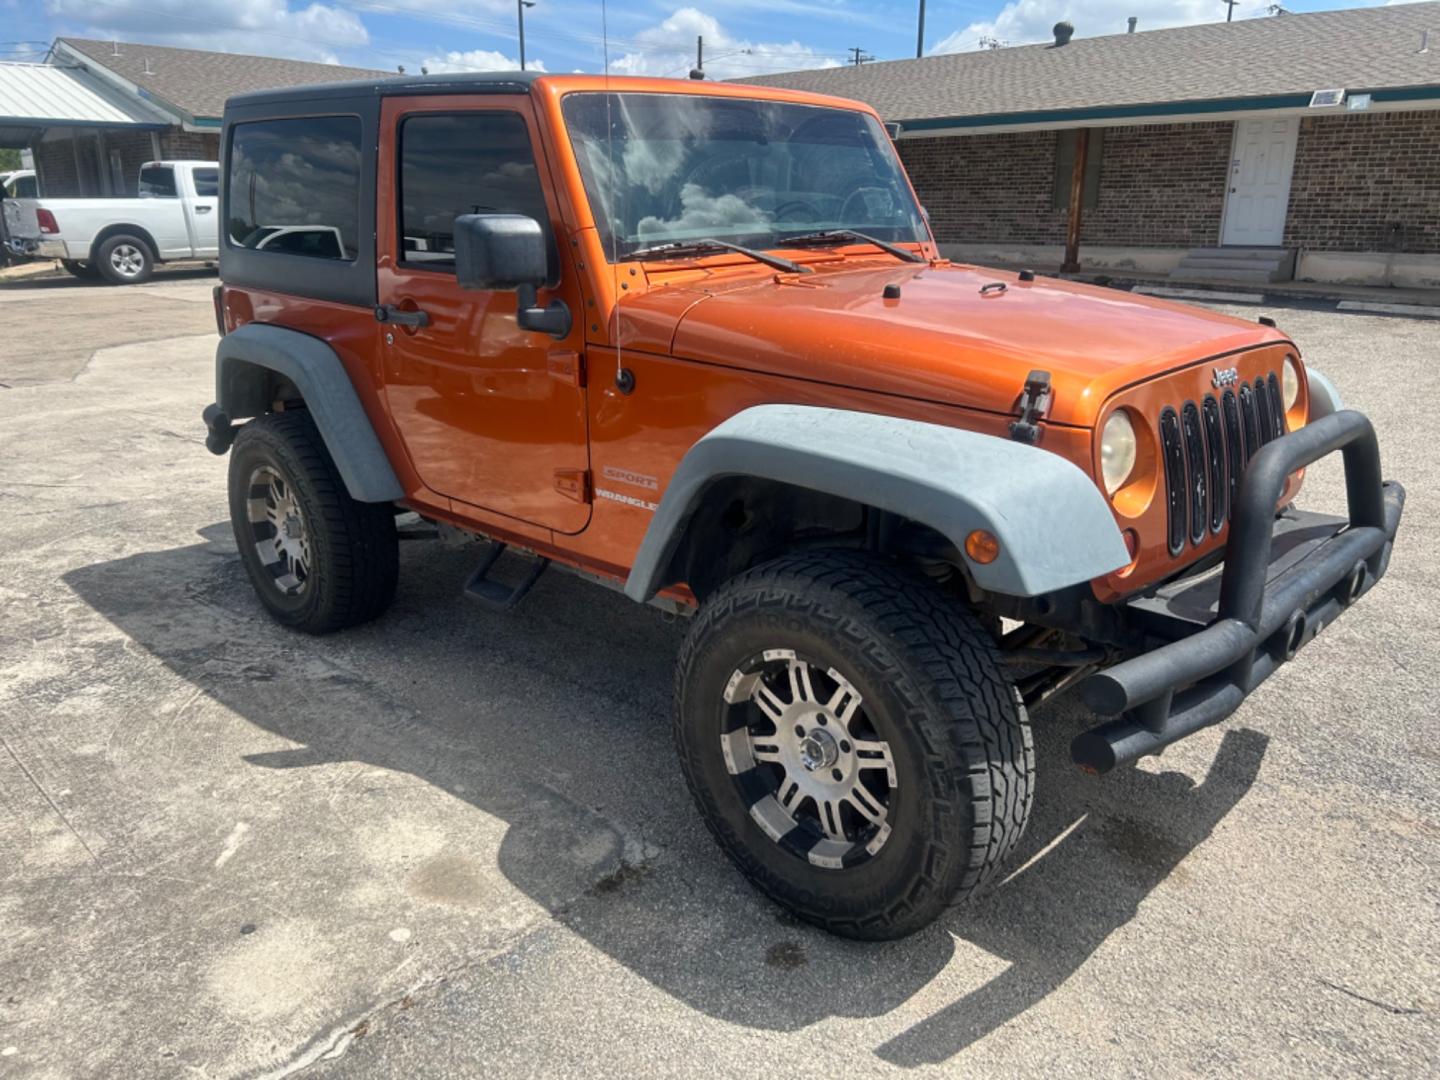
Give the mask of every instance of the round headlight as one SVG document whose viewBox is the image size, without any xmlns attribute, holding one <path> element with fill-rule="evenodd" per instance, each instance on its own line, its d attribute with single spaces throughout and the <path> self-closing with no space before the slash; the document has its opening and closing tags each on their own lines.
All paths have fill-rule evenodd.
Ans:
<svg viewBox="0 0 1440 1080">
<path fill-rule="evenodd" d="M 1112 495 L 1120 488 L 1133 472 L 1137 456 L 1137 444 L 1135 431 L 1127 412 L 1122 409 L 1112 414 L 1104 426 L 1101 441 L 1101 461 L 1102 477 L 1107 495 Z"/>
<path fill-rule="evenodd" d="M 1293 357 L 1287 356 L 1284 361 L 1282 372 L 1282 388 L 1284 408 L 1286 412 L 1293 408 L 1298 398 L 1300 378 L 1297 363 Z"/>
</svg>

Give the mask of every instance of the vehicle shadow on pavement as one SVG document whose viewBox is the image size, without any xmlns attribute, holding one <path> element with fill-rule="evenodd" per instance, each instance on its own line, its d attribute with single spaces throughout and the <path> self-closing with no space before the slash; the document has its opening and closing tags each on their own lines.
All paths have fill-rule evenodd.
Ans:
<svg viewBox="0 0 1440 1080">
<path fill-rule="evenodd" d="M 1038 1004 L 1071 976 L 1159 885 L 1183 888 L 1185 858 L 1244 796 L 1258 774 L 1268 739 L 1253 731 L 1229 730 L 1204 781 L 1173 772 L 1127 770 L 1097 782 L 1069 765 L 1068 740 L 1090 721 L 1077 709 L 1061 705 L 1036 717 L 1040 795 L 1011 876 L 928 930 L 896 943 L 866 944 L 837 939 L 789 919 L 748 887 L 704 835 L 674 760 L 669 730 L 670 671 L 681 631 L 652 612 L 561 574 L 548 575 L 519 616 L 487 617 L 454 595 L 466 558 L 428 544 L 404 544 L 400 603 L 385 620 L 334 638 L 312 639 L 277 628 L 260 612 L 222 524 L 201 531 L 211 543 L 149 552 L 73 570 L 64 579 L 86 603 L 171 670 L 249 722 L 301 746 L 247 757 L 235 767 L 299 768 L 345 760 L 406 772 L 509 824 L 498 855 L 501 874 L 581 938 L 691 1008 L 728 1022 L 763 1030 L 796 1031 L 832 1016 L 884 1018 L 927 987 L 960 953 L 973 989 L 873 1049 L 884 1061 L 906 1067 L 943 1062 Z M 448 717 L 411 705 L 409 686 L 388 686 L 373 674 L 399 658 L 415 681 L 447 682 Z M 575 702 L 573 716 L 533 709 L 513 724 L 505 715 L 527 683 L 555 679 Z M 658 847 L 653 866 L 635 863 L 611 813 Z M 604 858 L 574 856 L 581 829 L 611 837 Z M 575 793 L 549 778 L 588 774 L 600 794 Z M 623 747 L 623 758 L 594 756 L 596 745 Z M 334 694 L 341 696 L 323 710 L 306 706 Z"/>
<path fill-rule="evenodd" d="M 0 280 L 0 291 L 7 289 L 23 289 L 27 291 L 60 291 L 82 289 L 107 290 L 121 288 L 144 288 L 148 285 L 164 284 L 170 282 L 198 282 L 207 279 L 218 280 L 218 271 L 215 267 L 195 266 L 173 266 L 164 265 L 156 268 L 154 275 L 144 284 L 137 286 L 118 286 L 99 278 L 79 278 L 63 272 L 53 276 L 20 276 Z"/>
</svg>

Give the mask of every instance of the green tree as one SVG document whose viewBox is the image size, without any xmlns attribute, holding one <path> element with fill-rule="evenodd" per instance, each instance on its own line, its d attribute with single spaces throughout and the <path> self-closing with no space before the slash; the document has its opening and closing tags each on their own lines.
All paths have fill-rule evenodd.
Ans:
<svg viewBox="0 0 1440 1080">
<path fill-rule="evenodd" d="M 18 170 L 21 166 L 21 158 L 19 149 L 0 148 L 0 172 Z"/>
</svg>

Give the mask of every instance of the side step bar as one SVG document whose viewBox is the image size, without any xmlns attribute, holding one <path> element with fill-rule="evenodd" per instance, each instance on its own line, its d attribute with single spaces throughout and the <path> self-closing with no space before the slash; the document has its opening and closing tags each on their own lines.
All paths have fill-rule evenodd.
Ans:
<svg viewBox="0 0 1440 1080">
<path fill-rule="evenodd" d="M 550 559 L 540 556 L 529 556 L 529 565 L 523 577 L 513 585 L 493 580 L 488 576 L 507 549 L 507 544 L 493 541 L 476 569 L 467 580 L 463 588 L 464 595 L 495 611 L 504 612 L 514 609 L 528 593 L 550 564 Z"/>
</svg>

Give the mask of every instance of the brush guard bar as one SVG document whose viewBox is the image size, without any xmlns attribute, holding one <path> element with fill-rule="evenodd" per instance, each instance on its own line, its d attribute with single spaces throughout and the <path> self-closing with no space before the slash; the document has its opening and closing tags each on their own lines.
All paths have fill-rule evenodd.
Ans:
<svg viewBox="0 0 1440 1080">
<path fill-rule="evenodd" d="M 1072 760 L 1084 770 L 1103 774 L 1227 718 L 1255 688 L 1377 582 L 1386 571 L 1406 496 L 1400 484 L 1381 481 L 1379 447 L 1370 421 L 1357 411 L 1345 410 L 1326 416 L 1261 448 L 1250 463 L 1241 483 L 1228 536 L 1216 618 L 1208 626 L 1093 675 L 1080 687 L 1083 701 L 1097 713 L 1118 718 L 1081 734 L 1072 743 Z M 1349 521 L 1336 520 L 1335 532 L 1270 580 L 1275 511 L 1288 475 L 1337 450 L 1343 454 Z"/>
</svg>

